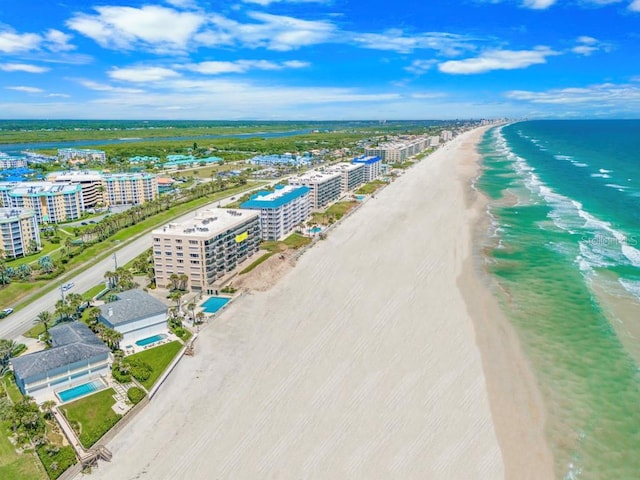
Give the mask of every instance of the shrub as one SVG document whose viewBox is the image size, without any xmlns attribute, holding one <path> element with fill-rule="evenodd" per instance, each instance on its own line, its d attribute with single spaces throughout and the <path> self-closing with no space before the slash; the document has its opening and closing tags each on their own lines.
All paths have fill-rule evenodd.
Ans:
<svg viewBox="0 0 640 480">
<path fill-rule="evenodd" d="M 137 381 L 143 382 L 149 378 L 152 372 L 151 366 L 141 360 L 134 358 L 129 358 L 124 361 L 129 365 L 131 374 Z"/>
<path fill-rule="evenodd" d="M 37 447 L 36 451 L 50 479 L 54 480 L 61 476 L 63 472 L 76 463 L 77 461 L 73 448 L 70 446 L 56 447 L 54 448 L 50 445 L 44 445 Z"/>
<path fill-rule="evenodd" d="M 127 396 L 128 398 L 134 405 L 139 403 L 145 396 L 145 395 L 144 391 L 140 388 L 136 386 L 130 388 L 127 392 Z"/>
</svg>

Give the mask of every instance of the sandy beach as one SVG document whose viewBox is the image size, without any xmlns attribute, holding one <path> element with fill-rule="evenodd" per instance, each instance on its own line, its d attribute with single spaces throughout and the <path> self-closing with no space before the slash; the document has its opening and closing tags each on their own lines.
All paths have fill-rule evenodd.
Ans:
<svg viewBox="0 0 640 480">
<path fill-rule="evenodd" d="M 463 134 L 415 166 L 367 202 L 310 250 L 269 291 L 248 293 L 236 301 L 200 333 L 194 357 L 183 359 L 146 409 L 108 445 L 114 455 L 112 463 L 101 463 L 91 476 L 97 479 L 353 479 L 553 479 L 552 460 L 543 438 L 544 412 L 532 375 L 517 340 L 474 263 L 472 247 L 474 228 L 481 228 L 485 202 L 469 187 L 478 170 L 475 146 L 483 129 Z"/>
</svg>

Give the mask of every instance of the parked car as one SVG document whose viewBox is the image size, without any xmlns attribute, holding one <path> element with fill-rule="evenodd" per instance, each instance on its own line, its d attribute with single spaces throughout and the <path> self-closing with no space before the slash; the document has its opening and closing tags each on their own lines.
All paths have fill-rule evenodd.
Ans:
<svg viewBox="0 0 640 480">
<path fill-rule="evenodd" d="M 0 318 L 3 318 L 9 315 L 10 314 L 14 312 L 13 308 L 6 308 L 0 312 Z"/>
</svg>

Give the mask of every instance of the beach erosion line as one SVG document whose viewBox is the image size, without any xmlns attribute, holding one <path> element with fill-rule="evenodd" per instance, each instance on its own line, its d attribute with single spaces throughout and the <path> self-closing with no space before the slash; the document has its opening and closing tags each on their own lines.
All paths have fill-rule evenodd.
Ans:
<svg viewBox="0 0 640 480">
<path fill-rule="evenodd" d="M 388 478 L 444 480 L 460 478 L 497 479 L 545 479 L 550 457 L 542 436 L 544 412 L 537 401 L 535 383 L 514 335 L 510 334 L 496 302 L 473 263 L 472 232 L 484 212 L 470 185 L 480 161 L 475 149 L 482 130 L 465 133 L 412 167 L 358 210 L 300 258 L 299 263 L 267 291 L 245 294 L 200 334 L 196 355 L 180 362 L 151 403 L 108 444 L 115 458 L 92 473 L 98 479 L 139 477 L 204 479 L 217 478 Z"/>
</svg>

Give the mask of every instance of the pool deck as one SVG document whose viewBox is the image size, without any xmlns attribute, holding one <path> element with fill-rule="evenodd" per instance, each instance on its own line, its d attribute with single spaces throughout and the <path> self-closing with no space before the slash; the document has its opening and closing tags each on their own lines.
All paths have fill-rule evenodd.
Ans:
<svg viewBox="0 0 640 480">
<path fill-rule="evenodd" d="M 162 332 L 162 334 L 166 335 L 166 338 L 157 342 L 144 346 L 139 346 L 132 342 L 132 344 L 120 345 L 120 348 L 124 351 L 126 356 L 141 352 L 173 341 L 178 340 L 178 337 L 172 333 L 168 329 L 166 332 Z"/>
</svg>

